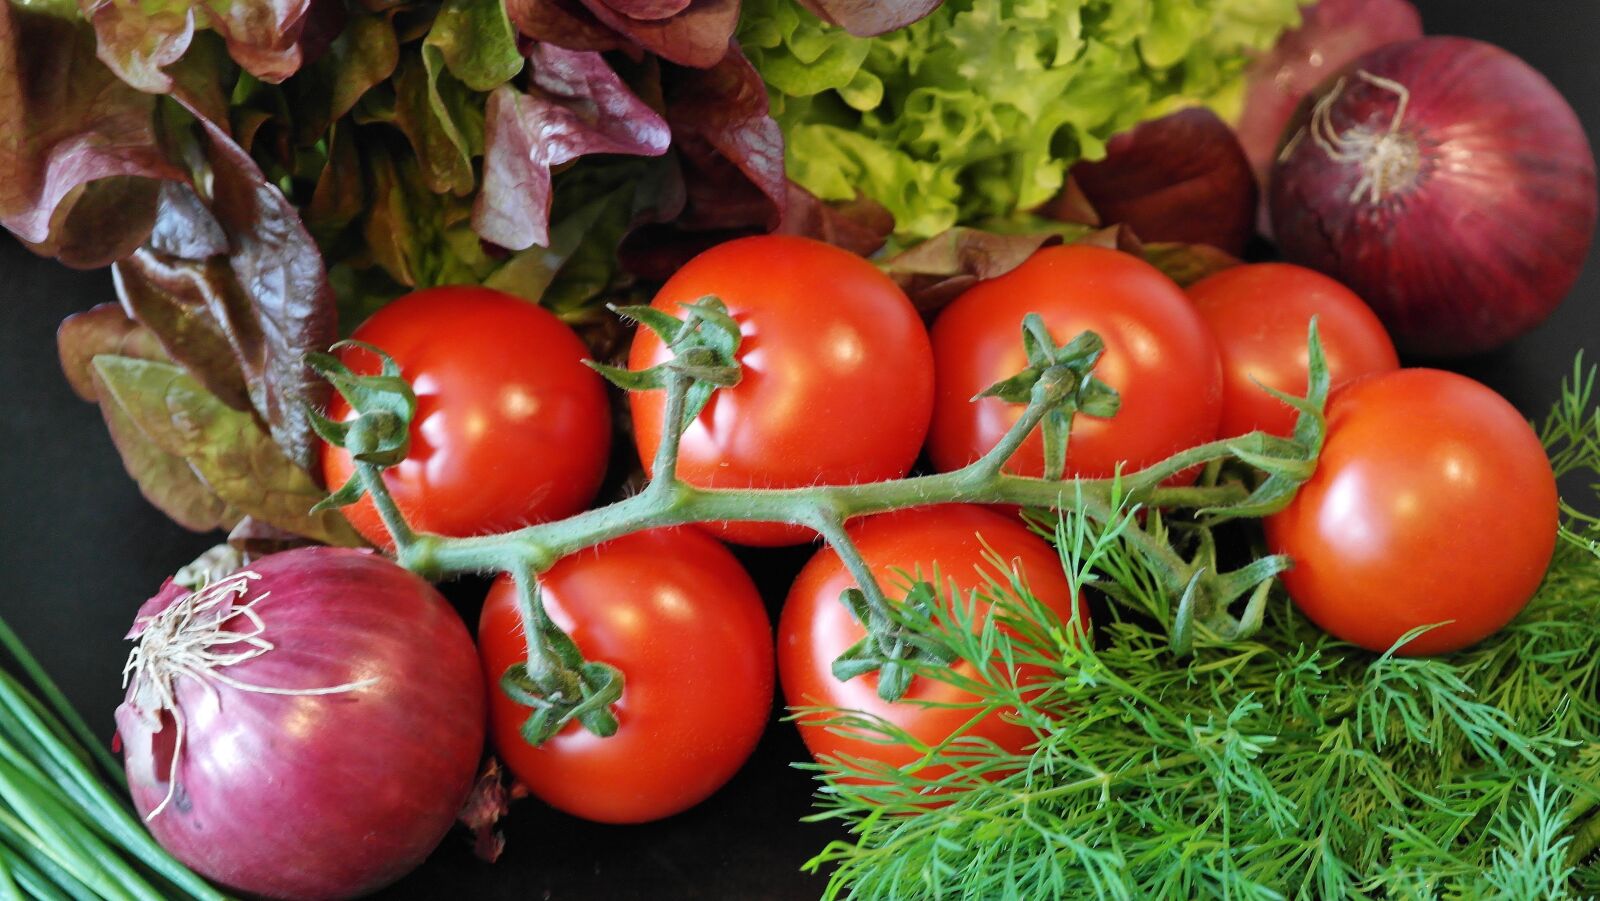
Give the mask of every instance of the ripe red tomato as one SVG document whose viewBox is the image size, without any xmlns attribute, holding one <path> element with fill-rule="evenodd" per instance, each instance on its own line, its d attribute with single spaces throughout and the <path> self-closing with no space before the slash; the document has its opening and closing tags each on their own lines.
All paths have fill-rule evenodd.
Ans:
<svg viewBox="0 0 1600 901">
<path fill-rule="evenodd" d="M 385 472 L 385 480 L 399 507 L 415 529 L 455 536 L 497 532 L 582 511 L 593 498 L 605 473 L 610 441 L 610 419 L 603 380 L 581 362 L 589 353 L 580 339 L 549 311 L 502 292 L 476 287 L 444 287 L 415 292 L 380 309 L 351 336 L 390 353 L 417 394 L 418 406 L 407 460 Z M 343 511 L 364 537 L 383 548 L 393 545 L 369 497 Z M 329 487 L 342 485 L 354 470 L 347 451 L 326 445 L 322 457 L 323 474 Z M 377 357 L 360 348 L 344 348 L 338 355 L 351 369 L 368 375 L 379 371 Z M 352 413 L 336 396 L 326 414 L 337 421 Z"/>
<path fill-rule="evenodd" d="M 1039 313 L 1052 335 L 1062 344 L 1088 329 L 1103 337 L 1106 349 L 1094 374 L 1121 393 L 1121 408 L 1112 419 L 1075 416 L 1069 440 L 1066 475 L 1092 478 L 1111 476 L 1120 461 L 1130 473 L 1215 437 L 1222 401 L 1221 367 L 1214 339 L 1180 287 L 1154 267 L 1132 255 L 1098 247 L 1071 245 L 1042 249 L 1016 270 L 972 287 L 943 311 L 932 329 L 937 389 L 929 446 L 931 461 L 942 472 L 962 467 L 993 447 L 1020 415 L 1024 407 L 994 398 L 970 399 L 994 383 L 1022 371 L 1027 364 L 1022 339 L 1022 320 L 1029 312 Z M 1042 438 L 1036 430 L 1011 459 L 1007 471 L 1035 477 L 1043 474 Z"/>
<path fill-rule="evenodd" d="M 1525 605 L 1542 580 L 1553 551 L 1558 520 L 1557 491 L 1550 464 L 1534 431 L 1511 405 L 1488 388 L 1463 376 L 1430 369 L 1409 369 L 1367 377 L 1341 388 L 1327 404 L 1328 434 L 1317 470 L 1286 509 L 1265 521 L 1270 549 L 1294 557 L 1295 565 L 1282 579 L 1295 603 L 1314 622 L 1337 637 L 1375 651 L 1386 651 L 1412 627 L 1449 622 L 1412 640 L 1403 649 L 1406 654 L 1436 654 L 1470 646 L 1507 624 Z"/>
<path fill-rule="evenodd" d="M 792 586 L 780 620 L 778 644 L 779 671 L 786 700 L 791 707 L 821 707 L 868 712 L 888 720 L 925 743 L 938 743 L 972 720 L 975 710 L 956 707 L 928 707 L 912 701 L 952 704 L 972 703 L 973 696 L 944 682 L 920 677 L 913 680 L 905 697 L 891 704 L 878 697 L 876 672 L 841 682 L 831 672 L 831 663 L 866 633 L 863 627 L 840 601 L 841 592 L 856 584 L 832 548 L 823 548 L 807 563 Z M 849 523 L 848 531 L 890 597 L 904 595 L 906 573 L 932 579 L 935 565 L 946 585 L 954 584 L 963 595 L 987 584 L 983 574 L 997 574 L 985 553 L 989 548 L 1020 572 L 1036 597 L 1065 621 L 1073 614 L 1073 596 L 1056 552 L 1017 520 L 971 505 L 945 505 L 878 515 Z M 906 744 L 887 745 L 823 728 L 815 717 L 799 719 L 800 733 L 814 757 L 849 755 L 904 767 L 920 755 Z M 1031 731 L 995 711 L 962 733 L 985 738 L 1008 750 L 1021 751 L 1033 740 Z M 968 677 L 976 675 L 970 664 L 961 663 L 957 670 Z M 1019 684 L 1036 675 L 1031 669 L 1018 673 Z M 980 602 L 980 622 L 988 607 Z"/>
<path fill-rule="evenodd" d="M 1219 437 L 1233 437 L 1257 430 L 1288 437 L 1296 421 L 1297 411 L 1265 392 L 1256 382 L 1293 395 L 1304 396 L 1308 379 L 1308 327 L 1315 315 L 1333 388 L 1367 374 L 1395 370 L 1399 364 L 1395 349 L 1378 318 L 1357 295 L 1329 276 L 1287 263 L 1263 263 L 1229 268 L 1192 285 L 1187 292 L 1216 337 L 1223 365 L 1224 399 Z"/>
<path fill-rule="evenodd" d="M 601 739 L 574 722 L 537 748 L 527 745 L 519 731 L 529 712 L 498 689 L 507 668 L 525 659 L 526 645 L 516 608 L 516 587 L 504 576 L 492 586 L 480 619 L 479 644 L 490 686 L 491 731 L 497 753 L 520 781 L 545 802 L 575 815 L 600 822 L 637 823 L 669 816 L 699 803 L 732 777 L 754 748 L 771 714 L 774 676 L 771 626 L 756 587 L 728 549 L 698 529 L 637 532 L 563 559 L 542 577 L 543 600 L 553 621 L 567 631 L 587 659 L 608 662 L 624 672 L 624 691 L 614 710 L 620 723 L 616 734 Z"/>
<path fill-rule="evenodd" d="M 691 260 L 664 285 L 652 304 L 657 309 L 680 315 L 679 305 L 713 294 L 724 302 L 741 327 L 742 382 L 720 390 L 683 436 L 678 471 L 683 480 L 702 487 L 795 487 L 875 481 L 903 477 L 915 461 L 927 431 L 933 392 L 933 360 L 923 323 L 900 288 L 866 260 L 832 246 L 795 236 L 758 236 L 724 243 Z M 649 467 L 661 439 L 664 393 L 657 391 L 629 395 L 640 456 Z M 809 539 L 810 531 L 794 526 L 738 523 L 719 526 L 729 540 L 756 545 L 794 544 Z M 631 348 L 630 366 L 641 370 L 671 358 L 656 336 L 641 328 Z"/>
</svg>

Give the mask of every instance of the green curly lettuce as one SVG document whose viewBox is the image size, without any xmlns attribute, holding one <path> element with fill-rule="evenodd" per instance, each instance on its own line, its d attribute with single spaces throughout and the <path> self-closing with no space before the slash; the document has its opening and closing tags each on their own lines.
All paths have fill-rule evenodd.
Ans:
<svg viewBox="0 0 1600 901">
<path fill-rule="evenodd" d="M 786 134 L 788 176 L 825 200 L 853 200 L 858 191 L 890 208 L 902 241 L 928 237 L 959 223 L 974 223 L 1039 206 L 1058 193 L 1073 162 L 1104 157 L 1104 141 L 1117 132 L 1185 105 L 1207 104 L 1226 116 L 1234 112 L 1241 99 L 1241 75 L 1251 53 L 1268 48 L 1282 31 L 1298 24 L 1300 0 L 951 0 L 920 22 L 877 38 L 859 38 L 806 14 L 794 0 L 746 0 L 739 40 L 769 86 L 775 116 Z"/>
</svg>

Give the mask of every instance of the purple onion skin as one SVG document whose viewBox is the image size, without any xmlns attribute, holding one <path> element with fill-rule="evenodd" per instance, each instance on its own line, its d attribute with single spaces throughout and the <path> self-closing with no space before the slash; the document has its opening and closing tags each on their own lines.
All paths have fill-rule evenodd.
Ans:
<svg viewBox="0 0 1600 901">
<path fill-rule="evenodd" d="M 1071 175 L 1104 224 L 1127 224 L 1141 240 L 1207 244 L 1240 256 L 1253 233 L 1258 189 L 1251 167 L 1232 129 L 1207 108 L 1187 108 L 1120 133 L 1108 141 L 1105 159 L 1074 165 Z"/>
<path fill-rule="evenodd" d="M 1236 127 L 1240 143 L 1264 187 L 1286 124 L 1291 120 L 1301 99 L 1332 74 L 1360 55 L 1388 43 L 1422 37 L 1421 17 L 1410 0 L 1322 0 L 1303 9 L 1301 26 L 1284 34 L 1272 51 L 1256 59 L 1247 70 L 1244 108 Z"/>
<path fill-rule="evenodd" d="M 1411 96 L 1398 132 L 1403 148 L 1415 148 L 1415 161 L 1375 200 L 1366 190 L 1353 197 L 1364 170 L 1358 161 L 1336 159 L 1309 134 L 1314 103 L 1335 89 L 1336 77 L 1308 97 L 1285 133 L 1285 149 L 1272 173 L 1270 205 L 1275 234 L 1284 257 L 1340 279 L 1373 307 L 1403 352 L 1424 357 L 1454 357 L 1493 350 L 1536 326 L 1551 314 L 1574 284 L 1593 239 L 1597 204 L 1594 157 L 1574 111 L 1543 76 L 1512 54 L 1483 42 L 1453 37 L 1432 37 L 1385 46 L 1350 63 L 1346 84 L 1328 108 L 1333 131 L 1344 136 L 1357 127 L 1385 133 L 1396 111 L 1396 93 L 1355 77 L 1357 70 L 1399 82 Z"/>
<path fill-rule="evenodd" d="M 474 645 L 461 619 L 428 583 L 371 552 L 316 547 L 267 556 L 249 568 L 263 575 L 245 599 L 270 592 L 256 607 L 275 650 L 222 670 L 236 681 L 292 689 L 328 687 L 379 677 L 371 686 L 328 695 L 278 697 L 216 685 L 218 702 L 193 679 L 179 679 L 177 695 L 188 724 L 173 801 L 147 824 L 158 841 L 182 862 L 214 882 L 240 893 L 272 899 L 341 899 L 367 894 L 403 876 L 422 862 L 448 833 L 474 781 L 485 739 L 485 690 Z M 168 795 L 164 769 L 158 773 L 155 736 L 124 703 L 116 714 L 133 801 L 144 816 Z M 169 587 L 146 604 L 140 616 L 153 615 L 183 595 Z"/>
</svg>

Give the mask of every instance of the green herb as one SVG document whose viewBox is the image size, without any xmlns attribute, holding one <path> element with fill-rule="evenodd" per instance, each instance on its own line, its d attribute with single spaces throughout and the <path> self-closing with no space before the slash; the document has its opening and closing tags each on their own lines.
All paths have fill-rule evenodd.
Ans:
<svg viewBox="0 0 1600 901">
<path fill-rule="evenodd" d="M 1541 590 L 1512 625 L 1475 648 L 1440 658 L 1377 656 L 1331 639 L 1276 597 L 1253 639 L 1225 642 L 1197 628 L 1191 658 L 1174 657 L 1167 628 L 1176 599 L 1129 540 L 1136 512 L 1127 506 L 1121 520 L 1099 521 L 1067 509 L 1046 525 L 1074 584 L 1105 596 L 1110 612 L 1096 622 L 1097 647 L 1079 643 L 1051 624 L 1047 610 L 998 568 L 987 593 L 1003 612 L 973 631 L 970 613 L 945 622 L 931 640 L 984 677 L 961 683 L 974 694 L 974 709 L 1008 708 L 1038 736 L 1030 753 L 1016 755 L 960 737 L 928 752 L 927 760 L 956 770 L 932 779 L 859 760 L 829 760 L 815 767 L 822 782 L 815 819 L 843 822 L 852 838 L 830 844 L 807 865 L 830 873 L 827 897 L 1100 898 L 1562 898 L 1600 891 L 1600 865 L 1577 866 L 1600 840 L 1600 662 L 1600 630 L 1594 626 L 1600 587 L 1600 520 L 1570 508 L 1563 541 Z M 1542 430 L 1558 474 L 1600 473 L 1600 414 L 1592 404 L 1595 375 L 1577 370 Z M 848 712 L 831 712 L 832 725 L 894 742 L 907 739 L 888 724 Z M 1020 664 L 1042 667 L 1050 677 L 1019 691 L 1014 674 Z M 912 663 L 922 677 L 949 680 L 952 670 Z"/>
<path fill-rule="evenodd" d="M 0 645 L 14 665 L 0 671 L 0 898 L 85 899 L 197 899 L 221 901 L 224 897 L 166 853 L 147 832 L 123 797 L 127 788 L 120 768 L 9 627 L 0 620 Z"/>
<path fill-rule="evenodd" d="M 972 223 L 1038 206 L 1060 191 L 1068 167 L 1078 159 L 1100 159 L 1110 135 L 1190 103 L 1206 103 L 1227 114 L 1236 110 L 1249 53 L 1269 47 L 1281 31 L 1298 23 L 1298 0 L 950 0 L 919 23 L 877 38 L 861 39 L 816 20 L 791 0 L 747 0 L 739 39 L 769 85 L 775 116 L 785 131 L 788 176 L 825 200 L 852 200 L 858 190 L 889 208 L 901 238 L 927 238 L 959 223 Z"/>
</svg>

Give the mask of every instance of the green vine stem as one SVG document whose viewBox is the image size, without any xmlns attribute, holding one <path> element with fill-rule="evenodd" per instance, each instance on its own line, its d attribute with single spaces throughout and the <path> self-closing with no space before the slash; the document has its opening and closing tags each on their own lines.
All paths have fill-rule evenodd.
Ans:
<svg viewBox="0 0 1600 901">
<path fill-rule="evenodd" d="M 1327 371 L 1314 321 L 1309 334 L 1310 383 L 1306 397 L 1278 396 L 1302 411 L 1292 438 L 1255 434 L 1195 446 L 1147 468 L 1105 479 L 1036 478 L 1005 472 L 1007 464 L 1034 430 L 1046 433 L 1046 471 L 1060 474 L 1073 415 L 1111 416 L 1117 411 L 1117 393 L 1091 376 L 1104 344 L 1089 331 L 1058 347 L 1035 315 L 1022 323 L 1029 367 L 982 393 L 1024 406 L 1014 424 L 992 449 L 960 470 L 880 482 L 777 489 L 696 487 L 678 478 L 676 466 L 682 435 L 717 389 L 739 381 L 739 328 L 718 299 L 707 297 L 687 306 L 683 320 L 640 306 L 617 310 L 659 334 L 675 358 L 648 370 L 632 371 L 594 364 L 594 368 L 625 389 L 666 391 L 663 437 L 646 487 L 636 495 L 571 517 L 495 535 L 461 538 L 414 532 L 391 498 L 381 472 L 404 456 L 397 425 L 408 429 L 416 401 L 386 356 L 381 376 L 356 377 L 326 356 L 312 361 L 360 415 L 345 423 L 319 422 L 319 431 L 334 444 L 360 438 L 355 477 L 325 502 L 336 507 L 369 493 L 394 538 L 397 562 L 431 580 L 467 573 L 510 573 L 516 581 L 530 654 L 501 681 L 508 694 L 533 709 L 524 734 L 536 744 L 575 718 L 601 735 L 616 729 L 608 705 L 621 693 L 623 675 L 605 664 L 585 661 L 569 637 L 550 621 L 539 598 L 537 577 L 567 555 L 637 531 L 697 523 L 736 522 L 782 523 L 809 527 L 835 549 L 858 583 L 840 599 L 856 613 L 869 635 L 834 665 L 840 679 L 880 669 L 879 693 L 889 701 L 899 698 L 910 680 L 908 663 L 925 654 L 927 645 L 895 622 L 888 598 L 844 527 L 851 518 L 936 504 L 967 503 L 1070 510 L 1104 523 L 1131 506 L 1198 510 L 1211 520 L 1265 515 L 1283 506 L 1312 471 L 1323 440 Z M 1202 540 L 1195 560 L 1185 560 L 1166 539 L 1134 527 L 1122 537 L 1161 573 L 1177 603 L 1172 631 L 1174 651 L 1186 654 L 1198 625 L 1223 639 L 1247 637 L 1258 625 L 1268 586 L 1290 561 L 1264 557 L 1235 572 L 1219 572 L 1210 540 Z M 1242 461 L 1266 474 L 1254 487 L 1214 478 L 1223 461 Z M 1167 486 L 1175 475 L 1201 466 L 1209 475 L 1200 485 Z M 1236 618 L 1229 607 L 1248 594 L 1244 612 Z"/>
</svg>

